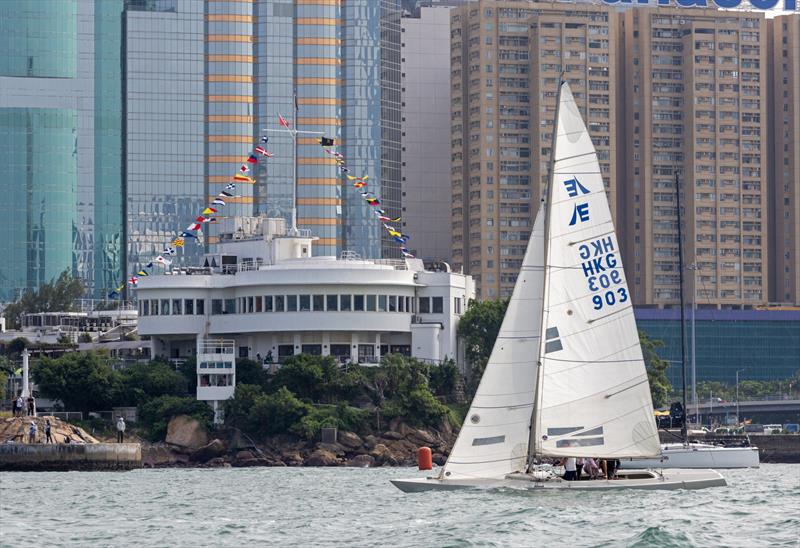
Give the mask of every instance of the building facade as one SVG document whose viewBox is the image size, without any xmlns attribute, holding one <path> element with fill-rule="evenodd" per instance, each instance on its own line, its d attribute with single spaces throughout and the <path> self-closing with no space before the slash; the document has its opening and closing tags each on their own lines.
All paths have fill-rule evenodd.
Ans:
<svg viewBox="0 0 800 548">
<path fill-rule="evenodd" d="M 334 357 L 341 363 L 377 364 L 385 353 L 399 353 L 435 362 L 450 358 L 460 360 L 456 336 L 458 322 L 474 292 L 470 277 L 445 270 L 426 270 L 421 260 L 316 257 L 312 255 L 313 236 L 288 233 L 283 219 L 231 219 L 221 227 L 223 240 L 216 253 L 206 255 L 202 267 L 172 270 L 169 275 L 150 276 L 139 282 L 139 334 L 151 336 L 153 356 L 176 358 L 194 356 L 202 341 L 231 340 L 239 358 L 263 359 L 279 365 L 286 357 L 301 353 Z"/>
<path fill-rule="evenodd" d="M 508 1 L 482 0 L 451 10 L 451 56 L 452 136 L 451 149 L 453 266 L 473 275 L 481 298 L 493 298 L 511 295 L 548 176 L 558 83 L 561 71 L 568 80 L 594 140 L 608 192 L 612 214 L 618 216 L 617 180 L 618 100 L 618 20 L 613 9 L 602 5 L 526 3 Z"/>
<path fill-rule="evenodd" d="M 595 5 L 524 3 L 484 0 L 451 11 L 453 264 L 474 276 L 482 298 L 510 295 L 547 176 L 556 85 L 560 72 L 570 81 L 596 146 L 636 305 L 673 307 L 679 300 L 676 174 L 679 180 L 686 264 L 696 271 L 696 276 L 687 276 L 687 298 L 705 307 L 756 307 L 771 301 L 797 303 L 798 170 L 797 23 L 800 13 L 767 19 L 762 11 L 724 11 L 644 5 L 621 10 Z"/>
<path fill-rule="evenodd" d="M 773 210 L 769 217 L 771 272 L 770 301 L 800 304 L 800 136 L 800 61 L 800 14 L 779 16 L 769 21 L 771 40 L 767 45 L 771 55 L 769 81 L 772 87 L 772 96 L 769 101 L 772 144 L 770 148 L 772 152 L 770 175 L 771 185 L 769 198 Z"/>
<path fill-rule="evenodd" d="M 26 290 L 34 290 L 67 269 L 83 280 L 89 294 L 100 295 L 117 284 L 125 267 L 122 249 L 122 124 L 121 65 L 122 1 L 92 2 L 40 2 L 27 0 L 0 3 L 0 125 L 2 129 L 0 139 L 0 187 L 7 199 L 6 229 L 0 247 L 4 260 L 0 270 L 0 302 L 13 300 Z"/>
<path fill-rule="evenodd" d="M 321 136 L 334 138 L 352 173 L 370 176 L 370 189 L 392 216 L 400 215 L 400 0 L 342 2 L 325 0 L 302 2 L 219 0 L 128 0 L 127 17 L 128 144 L 129 256 L 134 270 L 153 259 L 229 182 L 263 135 L 270 140 L 264 145 L 274 156 L 251 167 L 254 184 L 238 183 L 234 197 L 226 198 L 225 216 L 264 214 L 290 219 L 296 206 L 298 228 L 311 230 L 318 239 L 318 254 L 337 255 L 347 249 L 369 258 L 398 253 L 366 204 L 343 177 L 334 158 L 323 153 L 318 142 Z M 214 226 L 196 242 L 188 242 L 177 258 L 181 264 L 191 265 L 220 238 Z M 298 132 L 295 174 L 293 138 L 277 124 L 280 115 Z"/>
<path fill-rule="evenodd" d="M 736 371 L 744 369 L 740 375 L 740 379 L 767 381 L 791 379 L 797 371 L 800 360 L 800 310 L 794 309 L 776 310 L 730 310 L 698 309 L 696 313 L 695 330 L 695 341 L 696 377 L 698 381 L 715 381 L 733 385 L 735 381 Z M 638 327 L 653 339 L 663 341 L 664 345 L 656 350 L 660 357 L 670 363 L 666 373 L 671 383 L 677 390 L 682 386 L 681 371 L 681 335 L 679 309 L 636 308 L 635 313 Z M 687 367 L 692 343 L 690 337 L 687 343 Z M 691 372 L 687 369 L 687 380 L 691 383 Z M 697 394 L 704 399 L 709 394 Z M 691 313 L 686 313 L 688 322 Z"/>
<path fill-rule="evenodd" d="M 402 220 L 403 232 L 412 232 L 423 237 L 411 239 L 408 246 L 417 257 L 450 261 L 452 237 L 450 217 L 451 201 L 449 156 L 450 150 L 450 7 L 436 7 L 423 7 L 413 16 L 404 16 L 402 20 L 401 62 L 403 107 L 401 140 L 402 150 Z"/>
<path fill-rule="evenodd" d="M 769 180 L 767 176 L 768 157 L 767 104 L 768 59 L 766 20 L 763 13 L 661 8 L 629 9 L 622 15 L 626 61 L 624 84 L 626 127 L 624 176 L 629 185 L 626 197 L 628 216 L 624 225 L 625 257 L 635 303 L 653 305 L 675 304 L 679 301 L 676 172 L 680 182 L 686 264 L 696 264 L 698 282 L 691 300 L 703 305 L 720 306 L 760 305 L 768 301 L 769 258 L 767 208 Z"/>
</svg>

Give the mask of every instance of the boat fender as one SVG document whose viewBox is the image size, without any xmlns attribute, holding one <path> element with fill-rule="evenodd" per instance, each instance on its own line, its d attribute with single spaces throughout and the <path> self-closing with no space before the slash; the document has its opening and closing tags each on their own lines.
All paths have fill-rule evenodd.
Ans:
<svg viewBox="0 0 800 548">
<path fill-rule="evenodd" d="M 432 453 L 430 447 L 420 447 L 417 452 L 418 462 L 418 470 L 432 470 Z"/>
</svg>

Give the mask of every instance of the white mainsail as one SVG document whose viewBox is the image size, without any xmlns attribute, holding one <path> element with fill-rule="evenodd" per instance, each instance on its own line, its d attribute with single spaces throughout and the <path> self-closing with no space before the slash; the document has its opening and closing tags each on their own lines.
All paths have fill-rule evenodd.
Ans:
<svg viewBox="0 0 800 548">
<path fill-rule="evenodd" d="M 465 478 L 501 478 L 510 473 L 524 470 L 526 465 L 536 382 L 537 362 L 540 347 L 544 266 L 544 211 L 540 206 L 516 284 L 495 344 L 476 393 L 459 435 L 443 471 L 443 477 L 448 479 Z"/>
<path fill-rule="evenodd" d="M 660 452 L 649 387 L 633 313 L 632 299 L 628 288 L 596 153 L 568 84 L 562 82 L 555 131 L 554 161 L 547 207 L 543 337 L 541 341 L 538 393 L 533 431 L 535 453 L 546 456 L 654 456 Z"/>
</svg>

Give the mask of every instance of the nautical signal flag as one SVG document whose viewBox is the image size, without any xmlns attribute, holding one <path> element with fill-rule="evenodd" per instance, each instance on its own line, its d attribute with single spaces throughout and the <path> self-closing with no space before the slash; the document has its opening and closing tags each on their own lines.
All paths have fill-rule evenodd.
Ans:
<svg viewBox="0 0 800 548">
<path fill-rule="evenodd" d="M 172 261 L 160 255 L 156 257 L 155 261 L 165 266 L 170 266 Z"/>
<path fill-rule="evenodd" d="M 255 179 L 247 176 L 243 174 L 237 174 L 235 175 L 234 175 L 233 179 L 237 181 L 251 183 L 255 183 Z"/>
<path fill-rule="evenodd" d="M 218 196 L 231 197 L 234 195 L 224 190 L 220 192 Z"/>
<path fill-rule="evenodd" d="M 242 164 L 239 169 L 240 172 L 245 174 L 250 171 L 249 167 L 245 164 Z"/>
<path fill-rule="evenodd" d="M 234 190 L 236 187 L 235 183 L 230 183 L 225 186 L 225 190 Z"/>
<path fill-rule="evenodd" d="M 362 181 L 358 181 L 354 183 L 353 184 L 354 188 L 360 189 L 361 188 L 365 187 L 367 183 L 366 183 Z"/>
<path fill-rule="evenodd" d="M 172 247 L 166 247 L 162 252 L 163 255 L 172 255 L 176 254 L 176 249 Z"/>
<path fill-rule="evenodd" d="M 280 112 L 278 117 L 279 119 L 279 124 L 287 129 L 290 129 L 290 126 L 288 121 L 284 118 L 281 116 Z"/>
<path fill-rule="evenodd" d="M 252 154 L 250 154 L 247 159 L 247 162 L 250 163 L 257 163 L 258 160 L 256 156 Z"/>
<path fill-rule="evenodd" d="M 260 140 L 261 142 L 262 143 L 267 144 L 269 140 L 267 136 L 262 136 Z"/>
<path fill-rule="evenodd" d="M 215 213 L 219 212 L 218 211 L 217 209 L 209 207 L 207 207 L 203 210 L 202 214 L 205 215 L 209 215 Z"/>
<path fill-rule="evenodd" d="M 132 276 L 129 280 L 129 283 L 134 286 L 138 284 L 138 279 L 136 276 Z"/>
<path fill-rule="evenodd" d="M 320 140 L 320 145 L 324 147 L 334 146 L 334 140 L 333 138 L 321 137 Z"/>
<path fill-rule="evenodd" d="M 136 273 L 140 276 L 144 277 L 150 275 L 143 269 Z"/>
<path fill-rule="evenodd" d="M 190 232 L 186 231 L 185 231 L 181 233 L 181 237 L 186 238 L 195 238 L 196 240 L 197 236 L 196 235 Z"/>
<path fill-rule="evenodd" d="M 271 157 L 273 155 L 261 146 L 254 148 L 255 152 L 267 157 Z"/>
<path fill-rule="evenodd" d="M 177 237 L 171 242 L 173 246 L 178 247 L 183 247 L 185 242 L 184 238 L 180 237 Z"/>
<path fill-rule="evenodd" d="M 226 202 L 224 201 L 220 198 L 216 198 L 212 201 L 212 205 L 226 205 Z"/>
</svg>

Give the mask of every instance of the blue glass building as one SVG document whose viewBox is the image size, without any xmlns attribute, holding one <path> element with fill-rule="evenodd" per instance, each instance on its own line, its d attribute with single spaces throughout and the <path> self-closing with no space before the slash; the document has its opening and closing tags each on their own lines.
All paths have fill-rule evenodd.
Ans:
<svg viewBox="0 0 800 548">
<path fill-rule="evenodd" d="M 4 237 L 0 241 L 0 301 L 9 301 L 68 270 L 83 280 L 90 295 L 101 296 L 122 276 L 124 257 L 121 252 L 122 231 L 121 52 L 120 48 L 122 0 L 98 2 L 20 0 L 0 3 L 0 173 L 0 189 L 5 197 Z"/>
<path fill-rule="evenodd" d="M 736 371 L 746 368 L 740 375 L 740 380 L 778 380 L 792 377 L 800 367 L 800 310 L 735 310 L 697 309 L 695 318 L 696 362 L 697 381 L 717 381 L 731 384 L 735 383 Z M 664 346 L 658 350 L 659 355 L 670 363 L 667 374 L 674 387 L 681 387 L 681 352 L 680 309 L 659 309 L 637 308 L 635 312 L 638 327 L 652 338 L 664 341 Z M 690 324 L 691 310 L 686 310 L 687 363 L 687 377 L 690 383 Z"/>
</svg>

